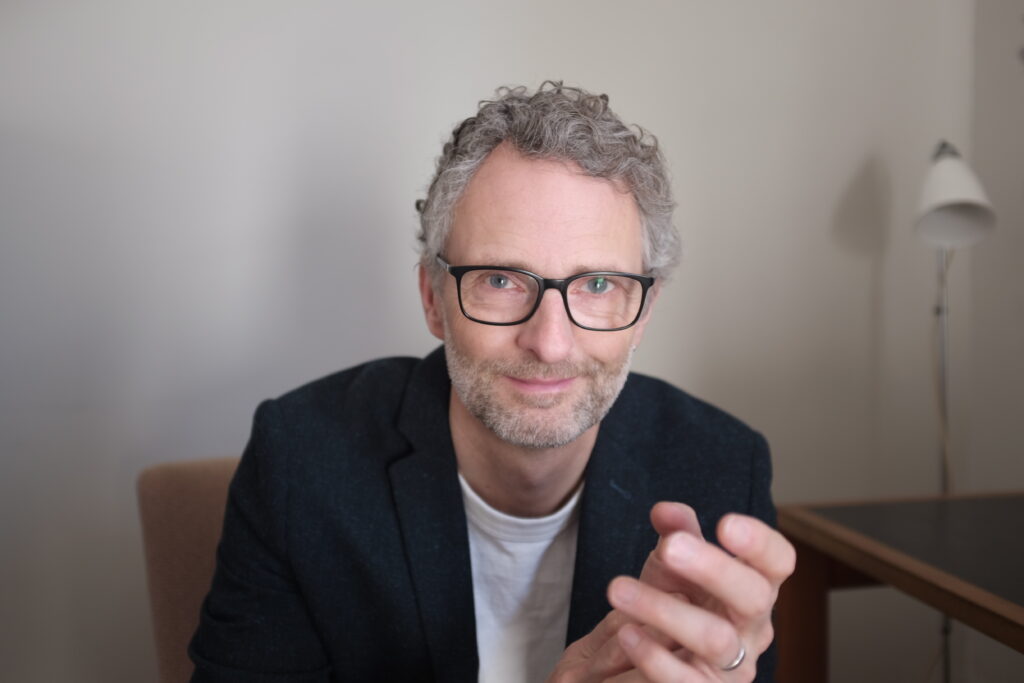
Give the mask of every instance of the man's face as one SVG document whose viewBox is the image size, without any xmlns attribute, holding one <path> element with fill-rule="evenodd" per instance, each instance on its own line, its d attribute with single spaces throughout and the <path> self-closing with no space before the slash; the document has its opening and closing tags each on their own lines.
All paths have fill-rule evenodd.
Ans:
<svg viewBox="0 0 1024 683">
<path fill-rule="evenodd" d="M 559 291 L 548 289 L 532 318 L 519 325 L 502 327 L 477 323 L 464 317 L 459 308 L 455 279 L 444 273 L 435 292 L 426 276 L 421 276 L 421 290 L 430 330 L 444 341 L 455 397 L 469 412 L 507 443 L 533 448 L 557 447 L 571 442 L 602 420 L 621 389 L 628 372 L 631 354 L 647 323 L 646 315 L 634 327 L 616 332 L 588 331 L 574 325 L 568 318 Z M 458 203 L 444 258 L 453 265 L 497 265 L 522 268 L 548 278 L 563 278 L 586 271 L 643 272 L 640 216 L 632 195 L 607 180 L 586 176 L 574 163 L 525 159 L 508 145 L 501 145 L 485 160 Z"/>
</svg>

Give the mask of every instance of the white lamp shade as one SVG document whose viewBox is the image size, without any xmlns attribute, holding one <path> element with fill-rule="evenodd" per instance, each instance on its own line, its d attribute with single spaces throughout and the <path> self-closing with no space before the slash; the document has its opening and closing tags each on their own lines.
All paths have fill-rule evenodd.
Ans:
<svg viewBox="0 0 1024 683">
<path fill-rule="evenodd" d="M 995 214 L 990 202 L 977 176 L 950 144 L 942 142 L 930 167 L 923 186 L 916 227 L 918 234 L 928 243 L 937 247 L 951 249 L 975 244 L 989 234 L 995 227 Z"/>
</svg>

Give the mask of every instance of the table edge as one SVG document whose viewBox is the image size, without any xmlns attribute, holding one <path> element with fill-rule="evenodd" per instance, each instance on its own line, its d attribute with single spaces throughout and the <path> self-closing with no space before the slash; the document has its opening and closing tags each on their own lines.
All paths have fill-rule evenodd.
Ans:
<svg viewBox="0 0 1024 683">
<path fill-rule="evenodd" d="M 778 528 L 786 535 L 841 563 L 905 592 L 1008 645 L 1024 653 L 1024 606 L 1018 605 L 958 577 L 919 560 L 901 551 L 817 514 L 806 505 L 783 505 L 778 508 Z"/>
</svg>

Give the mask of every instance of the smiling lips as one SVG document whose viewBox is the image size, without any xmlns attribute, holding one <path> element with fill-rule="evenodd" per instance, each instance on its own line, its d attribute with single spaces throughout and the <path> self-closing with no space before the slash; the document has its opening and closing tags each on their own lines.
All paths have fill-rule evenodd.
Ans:
<svg viewBox="0 0 1024 683">
<path fill-rule="evenodd" d="M 561 391 L 567 389 L 574 381 L 576 377 L 558 378 L 519 378 L 507 376 L 505 377 L 517 388 L 522 391 L 533 393 L 552 393 Z"/>
</svg>

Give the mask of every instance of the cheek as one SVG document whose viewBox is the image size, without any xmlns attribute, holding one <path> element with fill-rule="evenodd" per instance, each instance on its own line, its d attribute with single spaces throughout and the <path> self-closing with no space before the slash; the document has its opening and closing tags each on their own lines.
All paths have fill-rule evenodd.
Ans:
<svg viewBox="0 0 1024 683">
<path fill-rule="evenodd" d="M 505 359 L 515 357 L 515 328 L 480 324 L 466 318 L 462 313 L 457 301 L 446 307 L 446 328 L 448 339 L 458 347 L 462 352 L 478 358 L 501 358 Z"/>
<path fill-rule="evenodd" d="M 471 328 L 467 331 L 467 327 L 477 325 L 466 318 L 462 312 L 453 286 L 444 290 L 441 295 L 439 310 L 446 335 L 460 340 L 472 332 Z"/>
<path fill-rule="evenodd" d="M 583 353 L 589 357 L 602 363 L 619 362 L 629 354 L 631 347 L 634 343 L 634 335 L 630 330 L 620 332 L 597 332 L 589 333 L 594 336 L 579 340 L 578 345 Z"/>
</svg>

